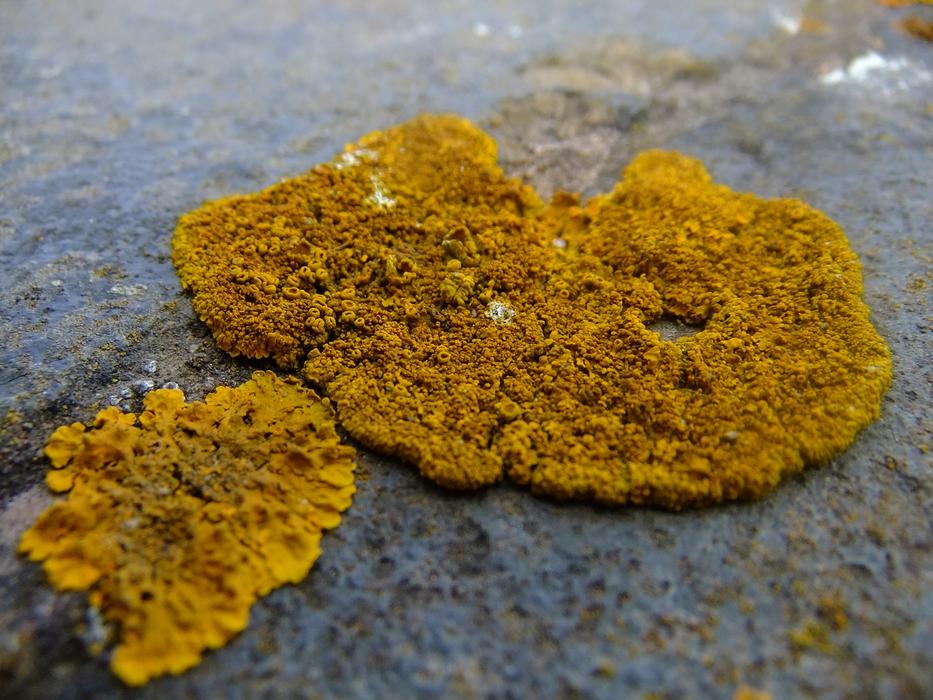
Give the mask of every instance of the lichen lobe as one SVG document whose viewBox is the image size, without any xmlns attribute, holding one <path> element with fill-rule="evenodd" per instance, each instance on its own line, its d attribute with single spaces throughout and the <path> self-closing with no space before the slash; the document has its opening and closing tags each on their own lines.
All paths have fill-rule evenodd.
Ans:
<svg viewBox="0 0 933 700">
<path fill-rule="evenodd" d="M 158 390 L 145 396 L 145 410 L 137 416 L 112 407 L 100 412 L 89 428 L 77 423 L 57 429 L 45 449 L 52 463 L 47 482 L 54 491 L 68 491 L 67 498 L 51 506 L 21 538 L 20 550 L 43 565 L 51 583 L 58 589 L 89 590 L 89 600 L 114 627 L 119 638 L 111 659 L 112 670 L 129 685 L 140 685 L 158 675 L 181 672 L 199 662 L 205 649 L 218 648 L 246 626 L 252 602 L 281 584 L 301 581 L 319 555 L 322 530 L 336 527 L 353 494 L 353 450 L 338 443 L 331 408 L 310 390 L 259 371 L 252 380 L 234 389 L 221 387 L 202 402 L 186 403 L 180 390 Z"/>
<path fill-rule="evenodd" d="M 652 151 L 636 157 L 612 192 L 583 203 L 574 195 L 559 192 L 550 203 L 497 167 L 493 140 L 461 117 L 428 115 L 361 139 L 336 160 L 259 193 L 220 200 L 183 217 L 175 234 L 174 259 L 184 283 L 221 346 L 234 354 L 273 358 L 283 366 L 301 366 L 305 379 L 334 400 L 346 430 L 373 448 L 416 464 L 424 475 L 447 487 L 477 488 L 507 477 L 544 495 L 617 504 L 642 503 L 674 508 L 763 496 L 785 478 L 844 449 L 877 414 L 891 371 L 889 351 L 872 326 L 863 301 L 859 262 L 836 223 L 796 199 L 764 200 L 714 183 L 700 161 L 675 153 Z M 669 342 L 649 328 L 662 317 L 700 327 L 698 333 Z M 393 205 L 373 205 L 373 181 Z"/>
</svg>

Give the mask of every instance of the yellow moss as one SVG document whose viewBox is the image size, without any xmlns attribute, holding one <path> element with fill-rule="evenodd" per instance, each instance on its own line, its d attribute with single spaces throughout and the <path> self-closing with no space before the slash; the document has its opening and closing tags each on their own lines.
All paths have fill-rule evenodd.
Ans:
<svg viewBox="0 0 933 700">
<path fill-rule="evenodd" d="M 145 396 L 145 410 L 138 416 L 110 408 L 100 412 L 89 429 L 78 423 L 55 430 L 45 449 L 53 464 L 48 483 L 56 490 L 70 489 L 67 499 L 52 505 L 21 538 L 20 550 L 43 564 L 51 583 L 59 589 L 90 590 L 89 599 L 120 632 L 111 669 L 129 685 L 139 685 L 158 675 L 180 672 L 198 663 L 204 650 L 219 647 L 246 626 L 252 602 L 281 584 L 301 581 L 320 553 L 321 530 L 336 527 L 353 494 L 353 449 L 340 445 L 330 406 L 311 391 L 268 372 L 259 372 L 239 388 L 220 388 L 201 402 L 186 404 L 180 390 L 158 390 Z"/>
<path fill-rule="evenodd" d="M 715 184 L 700 162 L 677 153 L 649 152 L 635 158 L 612 193 L 585 202 L 561 192 L 547 206 L 530 188 L 504 175 L 495 163 L 495 142 L 470 123 L 456 116 L 426 116 L 363 138 L 335 160 L 256 194 L 221 199 L 182 217 L 174 237 L 174 261 L 198 311 L 227 352 L 303 366 L 305 379 L 334 399 L 345 428 L 363 443 L 416 464 L 424 475 L 447 487 L 476 488 L 507 476 L 540 494 L 613 503 L 646 503 L 672 508 L 762 496 L 805 465 L 824 461 L 843 448 L 876 416 L 891 373 L 890 357 L 863 304 L 859 262 L 836 223 L 796 199 L 764 200 Z M 677 320 L 701 329 L 692 336 L 666 341 L 651 326 L 660 319 Z M 372 207 L 373 181 L 392 198 L 392 206 Z M 353 299 L 353 322 L 345 322 L 345 299 Z"/>
</svg>

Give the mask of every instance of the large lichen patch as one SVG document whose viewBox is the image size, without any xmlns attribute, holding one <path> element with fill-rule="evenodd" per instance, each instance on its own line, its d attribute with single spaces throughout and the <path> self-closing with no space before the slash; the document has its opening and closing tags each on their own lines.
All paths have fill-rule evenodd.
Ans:
<svg viewBox="0 0 933 700">
<path fill-rule="evenodd" d="M 281 584 L 303 580 L 319 553 L 322 530 L 336 527 L 354 492 L 353 449 L 339 444 L 329 404 L 299 384 L 286 382 L 269 372 L 259 372 L 239 388 L 219 388 L 202 402 L 186 403 L 180 390 L 157 390 L 145 396 L 145 410 L 136 416 L 111 407 L 100 412 L 89 428 L 79 423 L 57 429 L 44 449 L 52 464 L 46 482 L 54 492 L 68 492 L 67 499 L 53 504 L 21 538 L 20 550 L 43 564 L 51 583 L 59 589 L 90 590 L 90 601 L 117 630 L 119 639 L 112 657 L 112 670 L 127 683 L 135 686 L 164 673 L 178 673 L 198 663 L 204 650 L 221 646 L 246 626 L 252 602 Z"/>
<path fill-rule="evenodd" d="M 416 464 L 424 475 L 447 487 L 476 488 L 507 476 L 541 494 L 614 503 L 648 503 L 672 508 L 763 496 L 786 477 L 843 449 L 876 416 L 891 373 L 890 357 L 863 304 L 860 265 L 838 225 L 798 200 L 765 200 L 714 184 L 700 162 L 677 153 L 647 152 L 631 163 L 613 192 L 584 203 L 563 192 L 546 205 L 532 189 L 499 170 L 494 141 L 467 121 L 456 116 L 428 116 L 364 137 L 336 159 L 258 193 L 218 200 L 182 217 L 174 237 L 174 262 L 200 316 L 230 354 L 273 358 L 284 367 L 301 367 L 306 380 L 334 400 L 343 425 L 363 443 Z M 692 324 L 698 332 L 667 341 L 651 328 L 660 319 Z"/>
</svg>

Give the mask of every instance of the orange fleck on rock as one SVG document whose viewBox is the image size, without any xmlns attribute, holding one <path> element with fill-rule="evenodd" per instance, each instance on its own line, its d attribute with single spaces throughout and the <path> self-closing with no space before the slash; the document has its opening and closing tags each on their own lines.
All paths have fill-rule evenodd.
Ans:
<svg viewBox="0 0 933 700">
<path fill-rule="evenodd" d="M 115 628 L 119 639 L 112 657 L 112 670 L 129 685 L 141 685 L 157 675 L 182 672 L 199 662 L 205 649 L 218 648 L 246 626 L 253 601 L 280 585 L 302 580 L 319 554 L 322 530 L 336 527 L 354 492 L 353 450 L 339 443 L 330 406 L 310 390 L 266 372 L 259 372 L 238 388 L 219 388 L 202 402 L 186 403 L 180 390 L 157 390 L 145 396 L 145 410 L 137 416 L 112 407 L 100 412 L 88 429 L 79 423 L 57 429 L 45 448 L 53 465 L 47 481 L 52 489 L 69 495 L 46 510 L 20 540 L 20 550 L 43 565 L 51 583 L 61 590 L 89 590 L 89 600 Z"/>
<path fill-rule="evenodd" d="M 733 700 L 772 700 L 771 694 L 767 692 L 759 690 L 747 685 L 741 685 L 736 690 L 733 696 Z"/>
<path fill-rule="evenodd" d="M 828 34 L 830 31 L 830 26 L 825 22 L 813 17 L 804 16 L 800 20 L 800 25 L 799 29 L 801 33 L 808 34 L 819 35 Z"/>
<path fill-rule="evenodd" d="M 836 649 L 832 641 L 830 628 L 824 623 L 814 619 L 807 621 L 800 627 L 790 633 L 789 638 L 791 649 L 795 654 L 805 651 L 813 651 L 829 655 L 836 653 Z"/>
<path fill-rule="evenodd" d="M 926 20 L 918 16 L 910 16 L 900 20 L 899 25 L 902 30 L 913 37 L 933 43 L 933 21 Z"/>
<path fill-rule="evenodd" d="M 819 618 L 829 625 L 830 628 L 835 631 L 845 631 L 849 625 L 849 620 L 842 602 L 837 598 L 833 596 L 827 596 L 822 599 L 819 604 L 817 610 Z"/>
<path fill-rule="evenodd" d="M 857 432 L 876 417 L 891 374 L 890 356 L 863 303 L 860 265 L 838 225 L 797 199 L 764 200 L 715 183 L 699 161 L 677 153 L 652 151 L 636 157 L 612 192 L 585 202 L 561 192 L 546 205 L 532 189 L 500 171 L 494 141 L 463 118 L 448 115 L 423 117 L 364 137 L 334 160 L 256 194 L 219 199 L 181 218 L 174 239 L 174 260 L 184 284 L 221 347 L 235 355 L 274 358 L 282 367 L 300 366 L 307 381 L 333 399 L 346 430 L 372 448 L 415 464 L 425 476 L 449 488 L 477 488 L 508 477 L 542 495 L 615 504 L 643 503 L 676 509 L 737 499 L 759 498 L 807 465 L 823 462 L 850 444 Z M 696 333 L 668 341 L 653 326 L 664 319 L 692 326 Z M 344 300 L 353 300 L 352 321 L 348 323 Z M 271 293 L 263 281 L 280 280 Z"/>
</svg>

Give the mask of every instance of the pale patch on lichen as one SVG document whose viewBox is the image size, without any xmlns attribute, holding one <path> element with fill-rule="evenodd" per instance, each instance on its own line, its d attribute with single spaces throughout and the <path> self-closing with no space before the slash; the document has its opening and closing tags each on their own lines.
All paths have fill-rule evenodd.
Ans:
<svg viewBox="0 0 933 700">
<path fill-rule="evenodd" d="M 379 208 L 390 208 L 396 204 L 396 200 L 391 197 L 382 183 L 374 173 L 370 178 L 374 192 L 367 198 L 367 202 Z"/>
<path fill-rule="evenodd" d="M 139 416 L 111 407 L 100 412 L 88 428 L 78 423 L 56 429 L 45 448 L 52 465 L 46 480 L 50 488 L 69 495 L 46 510 L 20 540 L 20 551 L 42 563 L 51 583 L 58 589 L 89 590 L 89 601 L 120 634 L 111 662 L 113 671 L 129 685 L 139 685 L 158 675 L 181 672 L 198 663 L 204 650 L 219 647 L 246 626 L 253 601 L 284 583 L 301 581 L 319 554 L 322 530 L 336 527 L 353 494 L 353 449 L 340 445 L 329 404 L 311 391 L 266 371 L 237 388 L 220 387 L 202 402 L 186 404 L 180 389 L 149 392 Z"/>
<path fill-rule="evenodd" d="M 487 318 L 498 324 L 504 325 L 508 325 L 512 323 L 515 317 L 515 312 L 513 308 L 504 302 L 494 301 L 489 303 L 484 313 Z"/>
<path fill-rule="evenodd" d="M 370 161 L 376 159 L 376 155 L 372 150 L 357 148 L 352 148 L 343 153 L 334 160 L 334 167 L 339 170 L 355 167 L 366 161 Z"/>
</svg>

